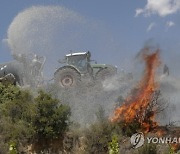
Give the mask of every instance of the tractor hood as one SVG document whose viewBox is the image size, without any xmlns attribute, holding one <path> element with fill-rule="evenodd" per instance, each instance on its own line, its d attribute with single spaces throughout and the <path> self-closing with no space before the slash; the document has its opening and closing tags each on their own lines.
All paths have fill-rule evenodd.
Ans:
<svg viewBox="0 0 180 154">
<path fill-rule="evenodd" d="M 91 64 L 91 67 L 94 68 L 110 68 L 108 67 L 112 68 L 117 69 L 117 67 L 112 65 L 106 64 Z"/>
<path fill-rule="evenodd" d="M 23 67 L 21 63 L 15 61 L 11 61 L 11 62 L 0 64 L 0 76 L 3 76 L 9 73 L 16 74 L 21 74 L 23 71 Z"/>
</svg>

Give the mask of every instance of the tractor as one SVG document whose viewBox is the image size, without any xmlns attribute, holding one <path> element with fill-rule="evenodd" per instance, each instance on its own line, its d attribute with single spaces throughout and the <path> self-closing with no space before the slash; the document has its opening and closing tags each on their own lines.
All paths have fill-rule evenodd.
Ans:
<svg viewBox="0 0 180 154">
<path fill-rule="evenodd" d="M 22 77 L 23 75 L 22 71 L 21 71 L 23 68 L 21 64 L 15 61 L 12 61 L 7 63 L 1 64 L 0 65 L 0 83 L 4 84 L 8 85 L 6 84 L 11 84 L 15 85 L 17 84 L 22 85 L 23 83 Z"/>
<path fill-rule="evenodd" d="M 20 54 L 16 55 L 13 55 L 14 61 L 9 62 L 1 64 L 0 65 L 0 83 L 5 84 L 12 84 L 22 86 L 27 85 L 33 87 L 40 85 L 43 80 L 42 72 L 43 68 L 46 58 L 44 57 L 40 57 L 35 54 L 23 55 L 25 54 Z"/>
<path fill-rule="evenodd" d="M 59 60 L 59 63 L 65 63 L 65 65 L 59 68 L 55 71 L 54 76 L 55 83 L 61 87 L 65 88 L 76 87 L 80 85 L 82 83 L 83 79 L 89 78 L 94 82 L 99 83 L 113 76 L 117 73 L 117 67 L 111 65 L 105 64 L 97 64 L 97 62 L 93 60 L 91 60 L 91 54 L 88 50 L 88 52 L 79 52 L 67 54 L 63 60 Z"/>
</svg>

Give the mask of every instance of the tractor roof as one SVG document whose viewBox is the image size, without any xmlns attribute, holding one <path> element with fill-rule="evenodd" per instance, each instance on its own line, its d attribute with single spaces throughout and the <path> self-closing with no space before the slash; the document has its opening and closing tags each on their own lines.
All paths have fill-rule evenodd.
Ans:
<svg viewBox="0 0 180 154">
<path fill-rule="evenodd" d="M 66 55 L 66 57 L 73 56 L 85 55 L 89 52 L 78 52 L 76 53 L 71 53 Z"/>
</svg>

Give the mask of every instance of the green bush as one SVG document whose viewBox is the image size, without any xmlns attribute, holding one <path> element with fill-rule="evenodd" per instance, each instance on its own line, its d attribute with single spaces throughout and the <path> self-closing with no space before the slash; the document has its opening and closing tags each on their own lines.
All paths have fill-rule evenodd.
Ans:
<svg viewBox="0 0 180 154">
<path fill-rule="evenodd" d="M 68 127 L 69 123 L 70 109 L 69 107 L 60 103 L 58 99 L 53 99 L 52 96 L 42 91 L 39 92 L 36 98 L 32 95 L 30 91 L 21 89 L 18 87 L 11 85 L 7 86 L 0 84 L 0 144 L 1 148 L 0 149 L 0 153 L 11 153 L 17 150 L 18 152 L 23 151 L 25 146 L 35 142 L 40 139 L 54 139 L 62 136 L 65 131 Z M 10 152 L 9 149 L 12 149 L 12 144 L 15 150 Z"/>
<path fill-rule="evenodd" d="M 119 146 L 118 139 L 117 135 L 113 135 L 112 138 L 112 140 L 109 144 L 109 154 L 119 154 Z"/>
<path fill-rule="evenodd" d="M 135 120 L 130 123 L 126 123 L 125 121 L 120 121 L 118 124 L 122 131 L 122 134 L 125 136 L 131 137 L 134 133 L 139 132 L 137 131 L 141 129 L 140 123 Z"/>
<path fill-rule="evenodd" d="M 1 140 L 0 142 L 4 142 L 0 144 L 2 144 L 6 147 L 6 151 L 10 144 L 12 143 L 16 145 L 18 147 L 21 145 L 26 145 L 31 139 L 33 137 L 34 131 L 32 123 L 33 120 L 35 115 L 35 106 L 33 102 L 33 98 L 30 94 L 29 91 L 24 91 L 19 89 L 19 88 L 12 85 L 6 86 L 0 84 L 0 132 Z"/>
<path fill-rule="evenodd" d="M 15 99 L 17 99 L 15 98 L 19 96 L 21 91 L 20 90 L 19 88 L 12 85 L 6 86 L 0 83 L 0 104 L 6 102 L 6 101 L 10 101 Z"/>
<path fill-rule="evenodd" d="M 64 133 L 64 132 L 67 128 L 69 124 L 70 110 L 70 109 L 68 106 L 60 104 L 59 100 L 52 98 L 52 96 L 42 91 L 40 91 L 38 96 L 39 97 L 35 98 L 35 102 L 37 111 L 37 113 L 35 117 L 34 125 L 36 133 L 38 138 L 57 138 Z"/>
<path fill-rule="evenodd" d="M 109 118 L 105 116 L 104 111 L 102 107 L 101 106 L 96 114 L 97 118 L 97 121 L 93 124 L 91 124 L 89 128 L 88 128 L 84 131 L 84 135 L 86 139 L 86 147 L 85 151 L 87 151 L 87 153 L 108 153 L 109 149 L 109 143 L 112 142 L 112 136 L 114 136 L 114 134 L 117 134 L 117 142 L 119 142 L 122 134 L 121 129 L 118 124 L 114 124 L 107 119 Z"/>
</svg>

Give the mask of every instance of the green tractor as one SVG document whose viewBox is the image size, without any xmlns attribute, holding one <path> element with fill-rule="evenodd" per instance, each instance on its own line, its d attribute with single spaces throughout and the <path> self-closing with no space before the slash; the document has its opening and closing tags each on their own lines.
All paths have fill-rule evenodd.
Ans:
<svg viewBox="0 0 180 154">
<path fill-rule="evenodd" d="M 61 63 L 65 63 L 67 64 L 63 66 L 56 70 L 55 74 L 54 72 L 54 77 L 55 83 L 62 87 L 66 88 L 75 87 L 79 85 L 80 85 L 83 80 L 88 78 L 95 83 L 95 82 L 99 82 L 100 83 L 108 78 L 110 78 L 116 74 L 117 72 L 117 67 L 111 65 L 103 64 L 97 64 L 97 62 L 93 63 L 91 63 L 95 60 L 91 60 L 91 54 L 88 50 L 88 52 L 84 52 L 72 53 L 66 55 L 64 60 L 62 61 L 58 61 Z"/>
</svg>

